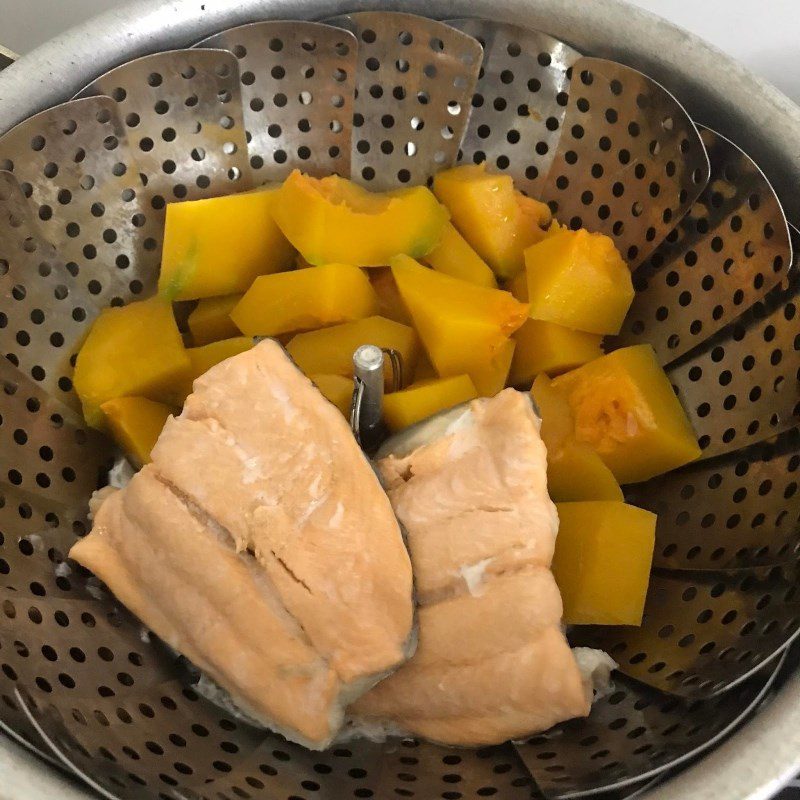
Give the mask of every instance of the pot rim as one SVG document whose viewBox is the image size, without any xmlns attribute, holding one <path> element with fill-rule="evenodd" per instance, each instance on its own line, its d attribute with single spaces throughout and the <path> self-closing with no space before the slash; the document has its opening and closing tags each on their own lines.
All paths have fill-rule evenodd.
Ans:
<svg viewBox="0 0 800 800">
<path fill-rule="evenodd" d="M 161 50 L 187 46 L 225 28 L 263 19 L 318 19 L 377 6 L 442 18 L 481 16 L 540 29 L 590 54 L 615 58 L 650 75 L 676 94 L 695 120 L 731 137 L 757 161 L 775 187 L 790 220 L 800 221 L 800 108 L 780 91 L 698 37 L 623 0 L 594 0 L 590 3 L 561 0 L 379 0 L 187 0 L 137 0 L 84 23 L 42 45 L 0 73 L 0 133 L 41 110 L 67 100 L 98 75 L 130 59 Z M 644 795 L 648 800 L 667 800 L 690 797 L 694 800 L 768 800 L 800 770 L 800 673 L 793 674 L 766 707 L 725 743 L 672 779 Z M 0 735 L 0 800 L 34 800 L 41 797 L 87 800 L 95 796 L 8 739 Z"/>
</svg>

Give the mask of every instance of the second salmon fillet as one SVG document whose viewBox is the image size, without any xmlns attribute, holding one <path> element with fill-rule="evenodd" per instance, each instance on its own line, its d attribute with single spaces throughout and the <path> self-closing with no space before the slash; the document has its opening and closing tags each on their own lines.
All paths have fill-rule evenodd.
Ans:
<svg viewBox="0 0 800 800">
<path fill-rule="evenodd" d="M 72 549 L 71 556 L 97 574 L 122 601 L 174 649 L 184 653 L 227 691 L 244 710 L 290 738 L 316 748 L 327 746 L 340 727 L 344 706 L 409 657 L 413 620 L 411 565 L 391 505 L 342 416 L 295 367 L 278 344 L 269 340 L 218 365 L 197 380 L 180 416 L 169 420 L 153 452 L 153 462 L 99 507 L 92 532 Z"/>
<path fill-rule="evenodd" d="M 528 396 L 508 389 L 493 398 L 476 400 L 431 442 L 416 442 L 411 453 L 383 458 L 378 464 L 398 518 L 406 528 L 420 603 L 418 650 L 412 659 L 356 702 L 350 712 L 356 723 L 419 735 L 438 742 L 462 745 L 487 745 L 545 730 L 560 721 L 589 714 L 592 697 L 592 670 L 607 674 L 614 662 L 600 653 L 589 671 L 581 668 L 563 633 L 561 597 L 550 568 L 558 527 L 557 512 L 546 491 L 546 450 L 539 434 L 539 423 Z"/>
</svg>

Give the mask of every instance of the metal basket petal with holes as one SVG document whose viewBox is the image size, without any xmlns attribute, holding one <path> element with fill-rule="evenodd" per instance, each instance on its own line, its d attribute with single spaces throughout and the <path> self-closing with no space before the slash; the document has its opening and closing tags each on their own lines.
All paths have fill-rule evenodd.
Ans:
<svg viewBox="0 0 800 800">
<path fill-rule="evenodd" d="M 799 767 L 797 658 L 792 643 L 800 630 L 797 559 L 800 540 L 797 272 L 793 267 L 800 202 L 790 188 L 800 180 L 800 111 L 696 40 L 614 0 L 586 4 L 489 0 L 400 4 L 397 13 L 331 0 L 221 0 L 213 4 L 146 0 L 23 59 L 0 76 L 0 328 L 0 461 L 0 727 L 40 761 L 18 755 L 7 794 L 14 798 L 86 796 L 51 770 L 59 764 L 105 797 L 138 798 L 504 798 L 609 796 L 761 798 Z M 617 344 L 652 342 L 698 432 L 703 460 L 625 491 L 629 501 L 659 513 L 654 573 L 642 628 L 578 630 L 574 641 L 606 648 L 621 665 L 611 693 L 597 701 L 589 719 L 571 721 L 526 741 L 472 752 L 413 740 L 355 741 L 315 754 L 241 721 L 198 695 L 194 668 L 159 644 L 98 582 L 64 556 L 75 538 L 85 534 L 87 498 L 108 470 L 114 449 L 83 423 L 69 377 L 81 339 L 101 308 L 147 296 L 155 289 L 166 203 L 241 191 L 284 177 L 295 167 L 319 176 L 338 171 L 375 190 L 425 182 L 440 168 L 484 161 L 551 205 L 562 222 L 608 233 L 632 265 L 638 295 Z M 690 764 L 742 726 L 707 762 L 654 789 L 680 766 Z"/>
</svg>

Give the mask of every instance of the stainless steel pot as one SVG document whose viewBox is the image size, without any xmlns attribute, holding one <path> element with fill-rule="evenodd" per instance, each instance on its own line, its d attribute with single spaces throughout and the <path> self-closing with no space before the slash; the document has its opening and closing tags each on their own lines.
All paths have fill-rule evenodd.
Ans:
<svg viewBox="0 0 800 800">
<path fill-rule="evenodd" d="M 535 5 L 523 0 L 436 0 L 425 4 L 408 0 L 389 4 L 391 8 L 440 17 L 481 16 L 542 29 L 588 53 L 613 58 L 640 69 L 659 80 L 683 100 L 694 119 L 732 137 L 752 155 L 771 179 L 792 221 L 800 221 L 800 197 L 795 189 L 800 181 L 800 109 L 775 90 L 708 45 L 653 16 L 615 0 L 597 0 L 591 3 L 568 3 L 563 0 L 537 0 Z M 69 98 L 99 74 L 134 57 L 159 50 L 189 45 L 226 27 L 266 18 L 321 18 L 374 6 L 374 2 L 275 0 L 140 0 L 78 28 L 23 58 L 0 74 L 0 132 L 42 109 Z M 769 705 L 722 747 L 669 782 L 644 795 L 655 800 L 677 797 L 752 800 L 769 797 L 800 769 L 800 704 L 800 676 L 791 676 Z M 51 768 L 5 740 L 0 740 L 0 773 L 6 778 L 0 787 L 0 798 L 75 798 L 91 796 Z"/>
</svg>

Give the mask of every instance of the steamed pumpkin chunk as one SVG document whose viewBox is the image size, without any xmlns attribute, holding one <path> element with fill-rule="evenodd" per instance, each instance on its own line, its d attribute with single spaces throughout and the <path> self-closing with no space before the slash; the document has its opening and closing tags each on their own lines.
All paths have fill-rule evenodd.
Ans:
<svg viewBox="0 0 800 800">
<path fill-rule="evenodd" d="M 281 230 L 310 264 L 349 263 L 361 266 L 387 265 L 392 256 L 402 253 L 417 257 L 427 254 L 438 244 L 448 217 L 446 210 L 425 186 L 411 187 L 383 193 L 372 193 L 346 179 L 335 176 L 316 179 L 294 170 L 279 189 L 274 217 Z"/>
<path fill-rule="evenodd" d="M 114 439 L 123 449 L 133 464 L 139 467 L 150 461 L 151 452 L 168 418 L 174 412 L 169 406 L 140 397 L 121 397 L 104 402 L 101 407 Z"/>
<path fill-rule="evenodd" d="M 640 625 L 648 587 L 655 539 L 656 516 L 650 512 L 619 502 L 558 502 L 557 507 L 560 522 L 552 568 L 563 600 L 564 624 Z"/>
<path fill-rule="evenodd" d="M 159 297 L 123 306 L 104 309 L 94 322 L 78 355 L 73 380 L 75 390 L 82 403 L 84 416 L 89 425 L 102 428 L 105 420 L 100 406 L 108 400 L 126 396 L 138 396 L 157 401 L 170 402 L 176 385 L 180 385 L 190 373 L 191 365 L 174 317 L 171 303 Z"/>
<path fill-rule="evenodd" d="M 574 330 L 557 324 L 529 318 L 514 336 L 516 347 L 509 380 L 514 385 L 529 383 L 538 373 L 545 373 L 551 376 L 560 374 L 575 368 L 602 355 L 601 345 L 603 336 Z"/>
<path fill-rule="evenodd" d="M 454 225 L 470 245 L 501 279 L 510 279 L 524 268 L 523 250 L 546 237 L 545 229 L 551 221 L 551 214 L 547 205 L 527 197 L 515 190 L 511 176 L 486 173 L 485 164 L 460 166 L 438 173 L 434 179 L 433 190 L 436 196 L 448 208 Z"/>
<path fill-rule="evenodd" d="M 392 271 L 400 293 L 431 361 L 440 377 L 468 374 L 482 395 L 482 385 L 496 382 L 498 369 L 491 370 L 500 356 L 500 369 L 505 365 L 504 384 L 512 352 L 508 344 L 510 335 L 522 325 L 526 318 L 527 305 L 517 302 L 509 292 L 477 286 L 428 269 L 407 257 L 399 256 L 392 260 Z"/>
<path fill-rule="evenodd" d="M 554 458 L 552 464 L 548 463 L 548 478 L 550 495 L 554 502 L 562 502 L 596 500 L 606 500 L 623 501 L 623 493 L 613 474 L 591 448 L 579 442 L 574 442 L 565 446 Z"/>
<path fill-rule="evenodd" d="M 243 295 L 235 294 L 226 296 L 201 299 L 188 316 L 188 325 L 194 345 L 200 346 L 216 341 L 237 336 L 241 332 L 230 317 L 230 313 L 240 300 Z"/>
<path fill-rule="evenodd" d="M 158 286 L 159 293 L 173 300 L 186 300 L 219 296 L 244 292 L 258 275 L 289 269 L 295 252 L 273 220 L 278 190 L 271 188 L 215 198 L 168 204 L 161 269 Z"/>
<path fill-rule="evenodd" d="M 597 334 L 618 334 L 634 296 L 634 292 L 630 271 L 610 238 L 601 234 L 592 234 L 585 230 L 574 231 L 564 229 L 525 250 L 528 300 L 531 318 L 557 323 L 566 327 Z"/>
<path fill-rule="evenodd" d="M 334 405 L 349 419 L 351 409 L 354 385 L 351 379 L 339 375 L 331 374 L 313 374 L 308 376 L 318 388 L 322 395 Z"/>
<path fill-rule="evenodd" d="M 554 387 L 550 379 L 544 374 L 540 374 L 533 383 L 531 393 L 542 421 L 541 436 L 547 448 L 547 478 L 549 495 L 556 502 L 583 500 L 624 500 L 621 488 L 611 471 L 593 449 L 586 444 L 575 439 L 575 424 L 571 409 L 565 396 Z"/>
<path fill-rule="evenodd" d="M 404 374 L 412 375 L 415 367 L 419 348 L 416 334 L 411 327 L 377 316 L 293 336 L 287 347 L 287 351 L 297 365 L 306 375 L 327 374 L 353 377 L 353 354 L 361 345 L 370 344 L 386 349 L 397 350 L 403 362 Z M 390 381 L 390 371 L 387 367 L 387 381 Z"/>
<path fill-rule="evenodd" d="M 398 431 L 439 412 L 478 397 L 477 390 L 467 374 L 448 378 L 422 381 L 414 384 L 403 390 L 389 394 L 384 397 L 384 418 L 391 431 Z"/>
<path fill-rule="evenodd" d="M 701 453 L 696 437 L 674 392 L 650 345 L 637 345 L 615 351 L 555 379 L 552 385 L 564 393 L 574 414 L 576 438 L 588 444 L 597 452 L 619 481 L 624 483 L 642 481 L 695 460 Z"/>
<path fill-rule="evenodd" d="M 398 291 L 394 278 L 389 267 L 373 268 L 367 271 L 372 287 L 378 297 L 378 315 L 411 327 L 412 321 Z"/>
<path fill-rule="evenodd" d="M 489 288 L 497 288 L 497 284 L 494 274 L 491 269 L 486 263 L 475 251 L 453 225 L 448 223 L 445 227 L 440 243 L 429 253 L 425 256 L 424 261 L 435 270 L 471 283 Z"/>
<path fill-rule="evenodd" d="M 512 338 L 502 344 L 497 350 L 490 353 L 481 361 L 476 360 L 471 376 L 479 395 L 483 397 L 492 397 L 501 391 L 507 384 L 516 344 Z"/>
<path fill-rule="evenodd" d="M 366 275 L 358 267 L 347 264 L 330 264 L 323 266 L 258 277 L 231 313 L 232 320 L 243 333 L 252 336 L 274 336 L 285 333 L 312 329 L 362 318 L 375 314 L 378 309 L 378 299 Z"/>
<path fill-rule="evenodd" d="M 513 296 L 521 302 L 528 303 L 528 296 L 527 275 L 525 270 L 522 270 L 512 279 L 506 283 L 507 290 L 511 292 Z"/>
<path fill-rule="evenodd" d="M 437 373 L 426 352 L 423 349 L 418 358 L 416 367 L 414 371 L 413 378 L 413 382 L 420 382 L 426 380 L 432 380 L 438 378 Z"/>
</svg>

